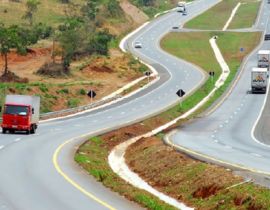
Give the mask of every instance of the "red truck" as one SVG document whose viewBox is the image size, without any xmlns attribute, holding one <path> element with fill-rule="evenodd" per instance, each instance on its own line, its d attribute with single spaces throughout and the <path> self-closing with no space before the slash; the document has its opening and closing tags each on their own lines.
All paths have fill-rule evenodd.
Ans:
<svg viewBox="0 0 270 210">
<path fill-rule="evenodd" d="M 35 133 L 36 130 L 38 125 L 40 108 L 40 97 L 36 96 L 16 95 L 7 95 L 5 101 L 2 118 L 2 123 L 1 125 L 2 129 L 2 133 L 7 133 L 5 132 L 9 131 L 9 133 L 14 133 L 16 131 L 26 131 L 27 134 L 31 134 Z"/>
</svg>

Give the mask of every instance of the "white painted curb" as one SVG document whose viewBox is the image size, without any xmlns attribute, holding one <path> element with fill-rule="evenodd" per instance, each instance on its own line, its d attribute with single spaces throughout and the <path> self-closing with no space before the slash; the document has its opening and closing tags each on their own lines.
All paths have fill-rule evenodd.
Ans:
<svg viewBox="0 0 270 210">
<path fill-rule="evenodd" d="M 228 27 L 236 13 L 241 4 L 241 2 L 238 2 L 238 3 L 232 11 L 232 12 L 228 20 L 224 26 L 222 30 L 224 31 L 227 30 Z"/>
</svg>

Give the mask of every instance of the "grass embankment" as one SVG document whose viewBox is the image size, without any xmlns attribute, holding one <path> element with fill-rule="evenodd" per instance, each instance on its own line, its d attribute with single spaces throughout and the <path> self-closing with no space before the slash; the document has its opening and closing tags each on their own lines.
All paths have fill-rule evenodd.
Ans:
<svg viewBox="0 0 270 210">
<path fill-rule="evenodd" d="M 251 27 L 254 23 L 254 19 L 255 21 L 259 10 L 260 4 L 261 6 L 261 1 L 247 0 L 243 2 L 236 13 L 235 16 L 230 24 L 228 28 L 230 29 L 247 28 Z"/>
<path fill-rule="evenodd" d="M 137 173 L 145 180 L 158 190 L 167 194 L 177 199 L 181 200 L 197 209 L 222 209 L 226 210 L 231 209 L 241 209 L 254 210 L 269 209 L 270 203 L 270 190 L 251 183 L 247 183 L 228 189 L 230 187 L 243 181 L 241 177 L 233 175 L 232 172 L 221 167 L 193 160 L 186 155 L 182 154 L 163 144 L 162 139 L 158 136 L 146 139 L 142 139 L 128 148 L 125 156 L 131 169 Z"/>
<path fill-rule="evenodd" d="M 211 30 L 215 30 L 222 29 L 226 23 L 230 16 L 232 11 L 239 1 L 242 3 L 231 23 L 228 28 L 242 28 L 251 27 L 254 23 L 254 21 L 258 12 L 258 9 L 261 2 L 250 0 L 237 1 L 235 0 L 224 0 L 219 3 L 207 11 L 188 22 L 183 27 L 190 28 L 202 29 Z"/>
<path fill-rule="evenodd" d="M 224 188 L 232 184 L 240 182 L 240 178 L 233 175 L 221 167 L 213 166 L 193 160 L 174 151 L 169 147 L 162 144 L 159 138 L 158 142 L 152 145 L 160 144 L 168 153 L 162 157 L 163 151 L 157 150 L 157 147 L 150 147 L 151 143 L 144 147 L 143 146 L 130 156 L 134 155 L 135 159 L 129 159 L 130 166 L 132 167 L 138 164 L 142 166 L 151 168 L 151 178 L 148 179 L 150 184 L 175 197 L 180 200 L 183 200 L 192 206 L 199 207 L 203 206 L 205 201 L 199 196 L 214 192 L 218 192 L 222 188 L 225 192 Z M 110 151 L 114 146 L 128 139 L 147 132 L 171 120 L 180 115 L 192 107 L 208 94 L 213 87 L 214 82 L 209 79 L 205 84 L 182 103 L 182 107 L 176 106 L 161 114 L 131 126 L 126 127 L 89 140 L 78 149 L 75 159 L 88 173 L 94 176 L 106 186 L 132 200 L 137 202 L 150 209 L 169 209 L 169 207 L 144 191 L 135 188 L 126 183 L 115 174 L 111 170 L 107 162 L 107 158 Z M 162 46 L 171 53 L 183 58 L 200 66 L 208 72 L 208 68 L 215 70 L 219 75 L 220 69 L 215 60 L 208 40 L 213 35 L 210 33 L 186 33 L 176 34 L 167 35 L 162 42 Z M 212 98 L 211 102 L 204 106 L 204 109 L 210 106 L 213 101 L 222 94 L 233 78 L 243 58 L 258 44 L 260 37 L 260 33 L 219 33 L 218 43 L 231 69 L 231 74 L 226 83 Z M 245 197 L 246 194 L 238 188 L 236 188 L 237 195 L 236 202 L 244 203 L 243 205 L 249 205 L 253 197 Z M 205 183 L 209 183 L 209 179 L 218 181 L 223 175 L 227 178 L 222 180 L 224 185 L 213 186 L 209 189 L 205 187 Z M 210 203 L 213 204 L 215 200 L 222 208 L 226 210 L 227 200 L 223 200 L 221 194 L 213 199 Z M 169 164 L 163 165 L 165 159 L 170 159 L 171 151 L 175 159 Z M 247 46 L 247 50 L 243 53 L 239 53 L 239 49 L 242 45 Z M 177 188 L 174 189 L 177 196 L 170 191 L 171 187 L 177 184 Z M 145 178 L 148 176 L 141 171 L 139 167 L 135 172 L 142 172 L 140 175 Z M 180 169 L 184 167 L 181 163 L 186 163 L 185 169 L 189 168 L 188 172 Z M 182 158 L 185 157 L 186 162 L 174 161 Z M 199 177 L 198 182 L 191 182 L 190 179 L 197 180 L 193 177 Z M 211 169 L 211 177 L 205 175 Z M 192 189 L 197 189 L 196 193 L 193 195 Z M 140 163 L 141 159 L 145 159 L 143 164 Z M 163 137 L 162 133 L 156 136 Z M 181 124 L 185 122 L 184 120 L 177 124 Z M 209 61 L 214 62 L 210 66 Z M 249 188 L 255 188 L 252 184 Z M 160 169 L 154 171 L 155 167 Z M 142 145 L 138 142 L 137 146 Z M 177 177 L 175 172 L 179 173 Z M 264 192 L 264 189 L 258 188 Z"/>
<path fill-rule="evenodd" d="M 61 1 L 49 0 L 42 0 L 38 6 L 38 10 L 36 14 L 34 14 L 34 21 L 36 22 L 40 22 L 45 23 L 48 25 L 54 25 L 58 24 L 62 22 L 64 17 L 65 17 L 65 12 L 68 8 L 67 4 L 63 4 L 59 2 Z M 22 0 L 24 1 L 7 1 L 1 2 L 0 7 L 0 22 L 7 24 L 5 25 L 20 24 L 24 24 L 28 22 L 22 18 L 25 13 L 26 9 L 26 0 Z M 82 5 L 84 1 L 82 0 L 74 0 L 73 3 Z"/>
</svg>

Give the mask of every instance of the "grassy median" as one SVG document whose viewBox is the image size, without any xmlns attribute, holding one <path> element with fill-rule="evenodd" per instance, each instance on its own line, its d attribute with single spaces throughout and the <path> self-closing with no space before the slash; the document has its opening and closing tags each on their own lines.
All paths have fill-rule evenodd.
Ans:
<svg viewBox="0 0 270 210">
<path fill-rule="evenodd" d="M 157 143 L 142 145 L 151 138 L 138 142 L 134 147 L 138 146 L 140 149 L 129 150 L 128 161 L 131 168 L 140 165 L 149 166 L 152 182 L 138 167 L 135 171 L 147 180 L 152 185 L 167 194 L 174 196 L 170 186 L 174 185 L 176 180 L 178 188 L 176 199 L 183 200 L 191 206 L 197 207 L 203 209 L 202 207 L 216 204 L 224 209 L 228 209 L 229 205 L 220 197 L 216 197 L 209 203 L 204 200 L 218 192 L 226 192 L 220 190 L 239 182 L 241 178 L 235 176 L 221 167 L 211 165 L 194 160 L 175 151 L 171 148 L 162 144 L 160 140 L 164 133 L 157 135 L 158 144 L 165 148 L 167 156 L 163 156 L 164 152 L 160 147 L 154 147 Z M 191 108 L 209 93 L 213 87 L 214 82 L 208 79 L 206 83 L 183 102 L 182 108 L 178 105 L 159 115 L 130 126 L 125 127 L 91 139 L 84 144 L 78 149 L 75 160 L 87 171 L 106 186 L 149 209 L 168 209 L 173 208 L 146 192 L 133 187 L 121 179 L 112 171 L 107 162 L 107 158 L 109 153 L 113 147 L 131 138 L 149 131 L 175 118 Z M 196 64 L 207 71 L 210 68 L 214 69 L 219 75 L 220 69 L 215 61 L 208 40 L 214 34 L 210 33 L 182 33 L 180 34 L 170 34 L 162 40 L 162 47 L 173 54 Z M 224 86 L 218 92 L 200 111 L 204 110 L 208 107 L 224 92 L 228 85 L 235 75 L 242 60 L 258 43 L 261 35 L 260 33 L 219 33 L 218 43 L 232 71 Z M 223 185 L 206 185 L 209 180 L 209 176 L 203 176 L 211 168 L 212 179 L 223 175 L 228 178 L 222 181 Z M 183 166 L 181 162 L 175 161 L 172 168 L 168 165 L 162 165 L 162 158 L 170 160 L 171 153 L 177 159 L 184 157 L 184 161 L 187 165 Z M 249 200 L 252 198 L 246 197 L 237 187 L 236 191 L 240 195 L 234 199 L 239 199 L 240 205 L 247 205 L 245 200 Z M 196 180 L 196 177 L 200 177 L 200 181 L 193 187 L 194 183 L 190 181 L 192 177 Z M 240 52 L 239 48 L 244 45 L 246 47 L 244 52 Z M 181 170 L 183 167 L 190 167 L 189 172 Z M 185 124 L 185 119 L 177 124 Z M 256 203 L 248 204 L 256 207 Z M 161 155 L 157 158 L 154 154 Z M 192 41 L 196 36 L 195 43 Z M 209 65 L 209 61 L 214 63 Z M 145 162 L 141 164 L 143 158 Z M 177 171 L 178 176 L 174 176 Z M 159 187 L 156 186 L 159 182 Z"/>
<path fill-rule="evenodd" d="M 235 0 L 224 0 L 219 3 L 207 11 L 188 22 L 183 27 L 190 28 L 200 29 L 215 30 L 222 29 L 226 23 L 230 16 L 232 11 L 239 1 L 242 3 L 238 10 L 229 27 L 230 28 L 245 28 L 250 27 L 254 24 L 258 11 L 259 6 L 262 1 L 248 0 L 241 0 L 243 1 Z"/>
</svg>

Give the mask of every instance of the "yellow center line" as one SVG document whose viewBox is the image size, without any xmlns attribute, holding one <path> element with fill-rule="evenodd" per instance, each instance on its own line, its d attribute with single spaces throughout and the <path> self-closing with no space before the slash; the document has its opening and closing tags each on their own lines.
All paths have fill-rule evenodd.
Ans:
<svg viewBox="0 0 270 210">
<path fill-rule="evenodd" d="M 117 210 L 105 202 L 98 198 L 94 195 L 89 192 L 74 181 L 66 174 L 63 171 L 60 167 L 58 162 L 58 158 L 59 154 L 63 148 L 65 146 L 75 139 L 71 139 L 63 143 L 59 146 L 58 147 L 55 151 L 53 155 L 53 164 L 58 173 L 68 182 L 85 195 L 90 198 L 102 205 L 111 210 Z"/>
</svg>

